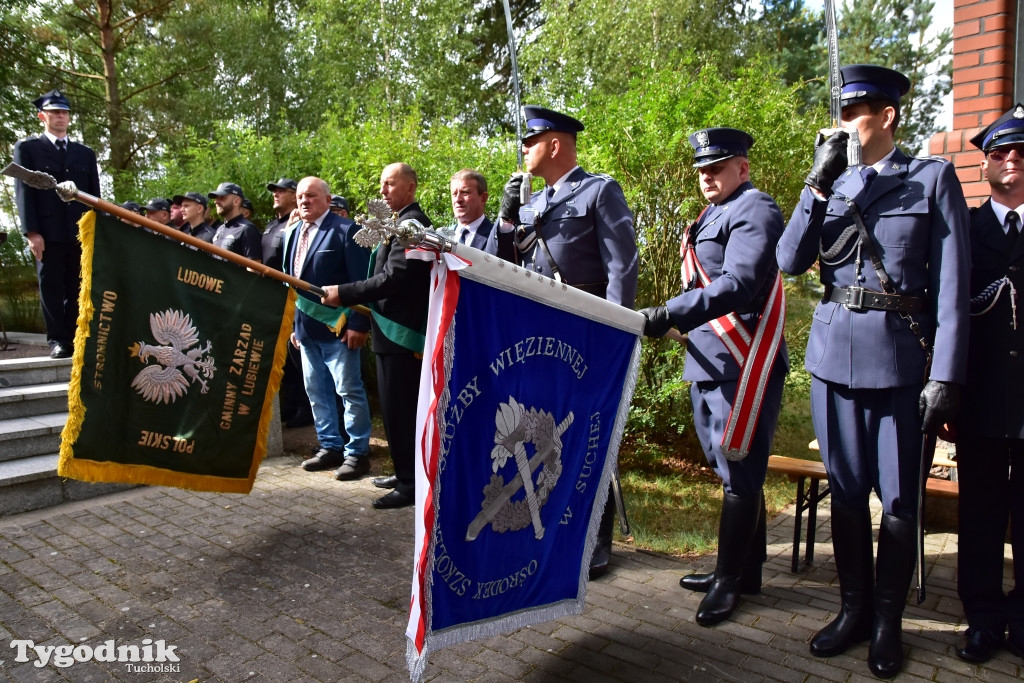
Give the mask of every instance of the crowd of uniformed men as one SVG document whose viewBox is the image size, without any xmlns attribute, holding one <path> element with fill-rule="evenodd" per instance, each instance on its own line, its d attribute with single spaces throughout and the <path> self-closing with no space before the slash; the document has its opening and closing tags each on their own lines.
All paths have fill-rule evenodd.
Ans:
<svg viewBox="0 0 1024 683">
<path fill-rule="evenodd" d="M 706 128 L 690 135 L 699 187 L 709 204 L 687 230 L 682 245 L 683 291 L 666 303 L 642 309 L 650 337 L 683 333 L 696 434 L 724 489 L 715 570 L 682 578 L 683 588 L 704 593 L 695 620 L 708 627 L 729 618 L 743 595 L 761 592 L 766 543 L 763 485 L 789 364 L 785 345 L 782 273 L 801 274 L 817 264 L 825 292 L 813 315 L 804 365 L 812 377 L 811 414 L 831 488 L 831 524 L 841 606 L 834 619 L 809 641 L 812 654 L 830 658 L 868 640 L 867 662 L 875 677 L 890 678 L 903 668 L 902 616 L 916 561 L 918 501 L 932 455 L 925 445 L 940 430 L 957 444 L 960 490 L 959 588 L 969 628 L 957 655 L 970 662 L 985 662 L 1003 648 L 1019 657 L 1024 653 L 1024 560 L 1014 568 L 1015 587 L 1003 590 L 1003 540 L 1009 527 L 1014 554 L 1024 553 L 1024 405 L 1020 392 L 1024 320 L 1018 322 L 1017 293 L 1023 286 L 1024 241 L 1018 240 L 1024 200 L 1024 105 L 1018 104 L 974 136 L 992 197 L 970 211 L 951 162 L 910 156 L 894 144 L 907 77 L 882 66 L 854 65 L 842 68 L 842 128 L 819 133 L 804 190 L 787 224 L 773 199 L 752 185 L 749 155 L 754 135 L 731 127 Z M 284 418 L 297 423 L 312 415 L 321 449 L 301 466 L 309 470 L 336 468 L 336 479 L 356 479 L 368 471 L 369 410 L 360 375 L 359 350 L 371 336 L 394 475 L 372 480 L 387 492 L 374 508 L 412 505 L 415 410 L 430 269 L 426 261 L 408 260 L 398 242 L 384 241 L 372 255 L 355 245 L 347 202 L 316 177 L 267 183 L 276 214 L 261 235 L 250 221 L 242 188 L 226 181 L 209 193 L 193 192 L 124 207 L 324 287 L 327 305 L 370 305 L 372 316 L 352 314 L 340 334 L 298 309 L 292 339 L 296 353 L 283 391 Z M 579 168 L 576 144 L 584 124 L 569 115 L 528 105 L 522 145 L 525 171 L 544 180 L 544 188 L 521 201 L 521 173 L 507 181 L 494 223 L 483 214 L 489 191 L 483 175 L 467 168 L 452 176 L 450 186 L 457 240 L 631 309 L 635 305 L 639 259 L 631 212 L 617 181 Z M 69 354 L 77 309 L 78 256 L 74 224 L 82 210 L 19 184 L 17 194 L 22 226 L 36 259 L 47 330 L 54 357 Z M 66 138 L 70 104 L 55 90 L 36 100 L 45 134 L 19 143 L 14 160 L 98 195 L 96 160 L 90 149 Z M 381 173 L 381 195 L 398 217 L 431 224 L 416 202 L 417 173 L 405 163 L 394 163 Z M 591 565 L 591 579 L 608 571 L 614 506 L 609 495 Z M 881 499 L 882 515 L 875 547 L 869 501 L 872 491 Z M 850 164 L 852 145 L 859 145 L 859 163 Z M 211 198 L 221 220 L 212 223 Z"/>
</svg>

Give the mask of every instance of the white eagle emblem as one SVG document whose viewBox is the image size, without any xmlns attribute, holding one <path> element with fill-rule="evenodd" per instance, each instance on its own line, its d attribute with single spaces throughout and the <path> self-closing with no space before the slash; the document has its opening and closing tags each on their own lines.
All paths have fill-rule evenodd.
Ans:
<svg viewBox="0 0 1024 683">
<path fill-rule="evenodd" d="M 1024 118 L 1024 107 L 1018 105 L 1013 113 L 1013 117 L 1019 119 Z"/>
<path fill-rule="evenodd" d="M 355 222 L 363 227 L 352 237 L 357 244 L 366 248 L 371 248 L 390 236 L 395 227 L 395 218 L 386 202 L 382 199 L 370 199 L 367 205 L 368 215 L 361 215 L 356 217 Z"/>
<path fill-rule="evenodd" d="M 706 149 L 709 145 L 709 136 L 706 130 L 701 130 L 697 132 L 696 137 L 699 146 Z"/>
<path fill-rule="evenodd" d="M 137 357 L 145 366 L 133 379 L 131 385 L 147 402 L 170 404 L 187 392 L 190 386 L 188 379 L 199 383 L 203 394 L 209 391 L 206 379 L 211 379 L 215 371 L 214 359 L 209 353 L 212 345 L 208 340 L 204 348 L 191 348 L 199 343 L 198 333 L 188 314 L 178 310 L 169 309 L 161 313 L 150 314 L 150 326 L 154 339 L 163 346 L 150 345 L 143 342 L 136 342 L 129 350 L 132 357 Z M 148 360 L 155 358 L 159 365 L 149 365 Z"/>
</svg>

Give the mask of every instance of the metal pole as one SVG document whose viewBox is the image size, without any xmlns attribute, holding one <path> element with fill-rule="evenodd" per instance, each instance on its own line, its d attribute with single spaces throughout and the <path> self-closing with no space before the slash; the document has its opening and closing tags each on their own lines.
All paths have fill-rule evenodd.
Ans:
<svg viewBox="0 0 1024 683">
<path fill-rule="evenodd" d="M 521 140 L 523 136 L 523 128 L 520 86 L 520 80 L 517 63 L 515 37 L 514 39 L 513 23 L 509 0 L 503 0 L 508 36 L 512 81 L 515 104 L 515 119 L 517 139 Z M 517 142 L 517 164 L 520 171 L 523 166 L 523 156 L 522 145 Z"/>
</svg>

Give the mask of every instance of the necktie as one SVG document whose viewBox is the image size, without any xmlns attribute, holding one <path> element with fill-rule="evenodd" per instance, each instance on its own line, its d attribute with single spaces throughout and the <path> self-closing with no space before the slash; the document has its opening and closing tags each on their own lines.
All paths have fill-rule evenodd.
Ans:
<svg viewBox="0 0 1024 683">
<path fill-rule="evenodd" d="M 470 233 L 469 229 L 465 226 L 460 226 L 459 231 L 460 231 L 459 238 L 459 243 L 464 244 L 470 244 Z"/>
<path fill-rule="evenodd" d="M 1017 242 L 1020 232 L 1020 218 L 1016 211 L 1011 210 L 1007 214 L 1006 218 L 1007 232 L 1007 237 L 1008 245 L 1012 248 Z"/>
<path fill-rule="evenodd" d="M 312 223 L 304 223 L 293 262 L 292 274 L 296 277 L 300 275 L 309 244 L 309 233 L 314 224 Z"/>
<path fill-rule="evenodd" d="M 868 188 L 878 174 L 877 170 L 870 166 L 866 166 L 859 171 L 862 178 L 864 190 Z"/>
<path fill-rule="evenodd" d="M 65 152 L 67 143 L 65 139 L 58 139 L 56 142 L 57 149 L 61 152 Z"/>
</svg>

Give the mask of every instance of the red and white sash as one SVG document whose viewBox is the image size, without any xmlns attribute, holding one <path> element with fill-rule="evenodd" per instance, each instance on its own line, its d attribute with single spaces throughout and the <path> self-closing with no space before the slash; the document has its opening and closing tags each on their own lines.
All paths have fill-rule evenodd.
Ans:
<svg viewBox="0 0 1024 683">
<path fill-rule="evenodd" d="M 741 372 L 727 425 L 722 440 L 722 452 L 728 460 L 741 460 L 748 454 L 759 415 L 766 386 L 782 342 L 785 317 L 785 297 L 781 273 L 777 273 L 773 286 L 762 310 L 753 338 L 737 314 L 728 313 L 708 323 L 741 368 Z M 686 232 L 681 244 L 683 282 L 703 288 L 712 282 L 696 257 L 694 245 L 689 243 L 690 230 L 696 222 Z"/>
</svg>

